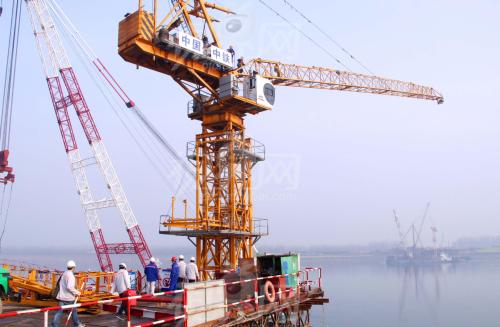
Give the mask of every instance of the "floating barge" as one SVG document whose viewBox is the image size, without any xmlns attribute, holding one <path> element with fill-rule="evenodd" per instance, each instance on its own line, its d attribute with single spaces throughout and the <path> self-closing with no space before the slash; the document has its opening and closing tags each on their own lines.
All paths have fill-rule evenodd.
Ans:
<svg viewBox="0 0 500 327">
<path fill-rule="evenodd" d="M 82 298 L 82 302 L 77 305 L 81 314 L 81 321 L 90 326 L 150 326 L 154 325 L 179 326 L 311 326 L 310 311 L 314 305 L 322 305 L 330 301 L 324 297 L 324 292 L 321 286 L 322 276 L 321 268 L 308 268 L 300 269 L 299 255 L 289 253 L 281 255 L 264 255 L 249 259 L 240 259 L 240 271 L 228 271 L 219 275 L 218 279 L 193 283 L 186 283 L 180 290 L 160 292 L 150 295 L 144 294 L 130 297 L 129 315 L 119 316 L 114 315 L 122 299 L 109 293 L 113 277 L 108 273 L 98 273 L 82 272 L 77 274 L 77 283 L 87 282 Z M 57 302 L 50 298 L 50 291 L 54 286 L 60 272 L 34 269 L 23 269 L 12 266 L 7 270 L 13 272 L 8 281 L 10 288 L 4 303 L 4 313 L 0 315 L 0 326 L 46 326 L 50 324 L 53 313 L 58 309 Z M 142 293 L 142 277 L 139 272 L 129 271 L 136 279 L 134 284 L 138 293 Z"/>
</svg>

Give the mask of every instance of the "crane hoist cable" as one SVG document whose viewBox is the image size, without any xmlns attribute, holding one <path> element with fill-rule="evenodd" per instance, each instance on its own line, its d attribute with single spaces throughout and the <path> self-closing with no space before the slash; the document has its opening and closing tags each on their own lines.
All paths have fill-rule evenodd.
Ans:
<svg viewBox="0 0 500 327">
<path fill-rule="evenodd" d="M 55 0 L 48 0 L 49 8 L 60 22 L 64 32 L 71 40 L 70 44 L 74 44 L 79 51 L 75 51 L 81 60 L 82 53 L 91 64 L 98 72 L 101 79 L 108 88 L 112 90 L 131 111 L 137 116 L 141 126 L 149 134 L 153 136 L 161 146 L 183 171 L 178 184 L 175 194 L 180 190 L 186 174 L 195 179 L 195 175 L 193 170 L 181 156 L 176 152 L 175 148 L 171 145 L 167 141 L 129 97 L 104 64 L 85 40 Z M 137 134 L 132 132 L 125 122 L 119 115 L 116 109 L 97 82 L 93 74 L 90 73 L 90 69 L 84 64 L 85 68 L 104 97 L 113 110 L 114 114 L 117 115 L 121 123 L 150 162 L 155 170 L 160 173 L 163 180 L 166 181 L 165 175 L 156 167 L 156 163 L 142 147 L 136 137 Z M 175 171 L 175 166 L 174 169 L 169 169 L 169 171 Z M 153 150 L 153 155 L 157 155 Z M 191 200 L 195 196 L 190 196 Z M 168 184 L 173 183 L 169 180 Z"/>
<path fill-rule="evenodd" d="M 0 234 L 0 251 L 1 253 L 2 243 L 5 234 L 8 221 L 10 206 L 12 198 L 13 190 L 13 183 L 10 184 L 10 188 L 8 191 L 8 198 L 7 202 L 4 213 L 4 202 L 6 185 L 4 185 L 2 195 L 0 209 L 0 216 L 3 216 L 3 221 L 2 230 Z"/>
<path fill-rule="evenodd" d="M 2 107 L 0 125 L 1 135 L 0 135 L 2 150 L 8 149 L 10 142 L 10 134 L 12 118 L 12 110 L 14 98 L 15 80 L 16 75 L 17 59 L 21 13 L 22 0 L 15 0 L 13 3 L 8 47 L 7 60 L 5 71 Z"/>
<path fill-rule="evenodd" d="M 0 177 L 0 183 L 6 184 L 9 182 L 14 182 L 14 176 L 12 167 L 9 167 L 9 154 L 12 120 L 12 113 L 14 102 L 15 81 L 16 77 L 20 26 L 22 0 L 14 0 L 12 3 L 12 10 L 7 50 L 7 57 L 5 69 L 3 91 L 3 95 L 0 116 L 0 174 L 7 174 Z"/>
<path fill-rule="evenodd" d="M 100 74 L 114 91 L 126 105 L 127 107 L 132 109 L 151 133 L 170 154 L 188 173 L 194 177 L 194 174 L 191 168 L 176 151 L 174 147 L 168 142 L 154 126 L 150 120 L 139 109 L 123 89 L 101 60 L 97 56 L 96 54 L 90 46 L 83 38 L 77 29 L 54 0 L 49 0 L 49 6 L 59 20 L 62 24 L 64 30 L 71 36 L 74 43 L 78 46 L 88 59 L 96 68 Z"/>
<path fill-rule="evenodd" d="M 262 0 L 259 0 L 260 3 L 279 17 L 288 24 L 294 29 L 316 46 L 330 57 L 336 61 L 339 65 L 343 66 L 346 70 L 351 71 L 351 69 L 339 59 L 328 50 L 302 30 L 296 25 L 289 20 L 272 7 Z"/>
<path fill-rule="evenodd" d="M 303 14 L 303 12 L 298 9 L 293 5 L 291 4 L 289 0 L 283 0 L 283 1 L 290 9 L 294 11 L 310 24 L 334 44 L 343 52 L 350 58 L 357 63 L 364 69 L 369 73 L 372 75 L 375 75 L 369 68 L 358 59 L 349 51 L 345 48 L 337 41 L 331 36 L 327 33 L 317 24 L 313 21 Z"/>
<path fill-rule="evenodd" d="M 2 148 L 0 152 L 0 173 L 8 173 L 5 177 L 0 178 L 0 182 L 4 183 L 3 187 L 0 208 L 0 218 L 3 219 L 2 228 L 0 236 L 0 251 L 2 241 L 5 234 L 9 215 L 10 204 L 12 199 L 14 177 L 12 168 L 8 166 L 8 160 L 10 144 L 12 117 L 12 112 L 14 101 L 15 81 L 16 77 L 20 26 L 22 0 L 13 0 L 12 7 L 6 66 L 5 70 L 2 105 L 0 120 L 0 141 Z M 6 208 L 5 205 L 5 195 L 7 191 L 8 197 Z M 3 7 L 3 0 L 0 4 L 0 15 Z M 10 188 L 7 189 L 7 182 L 11 182 Z"/>
</svg>

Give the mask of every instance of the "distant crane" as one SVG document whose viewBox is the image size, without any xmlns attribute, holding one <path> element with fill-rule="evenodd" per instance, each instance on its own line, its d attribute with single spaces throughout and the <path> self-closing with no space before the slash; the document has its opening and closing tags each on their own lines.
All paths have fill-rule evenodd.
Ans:
<svg viewBox="0 0 500 327">
<path fill-rule="evenodd" d="M 89 108 L 85 99 L 74 70 L 71 64 L 45 0 L 26 0 L 37 48 L 42 62 L 50 94 L 63 142 L 79 198 L 86 217 L 88 226 L 101 269 L 105 271 L 113 271 L 113 267 L 110 254 L 136 254 L 143 266 L 148 263 L 151 253 L 133 211 L 129 203 Z M 106 243 L 104 237 L 97 211 L 105 208 L 116 207 L 123 221 L 131 243 Z M 98 166 L 110 195 L 109 199 L 95 200 L 87 179 L 86 168 L 92 165 Z M 68 110 L 70 106 L 74 108 L 92 151 L 92 156 L 88 158 L 81 158 Z M 67 93 L 63 89 L 63 83 Z"/>
<path fill-rule="evenodd" d="M 421 235 L 426 218 L 427 218 L 428 210 L 430 206 L 430 202 L 428 202 L 425 209 L 422 217 L 420 221 L 420 224 L 417 235 L 417 243 L 420 243 L 421 246 L 423 246 L 423 244 L 420 237 L 421 237 Z"/>
<path fill-rule="evenodd" d="M 286 86 L 367 93 L 430 100 L 442 103 L 444 97 L 432 88 L 402 81 L 320 67 L 296 65 L 261 59 L 254 59 L 245 63 L 243 58 L 236 59 L 233 47 L 223 49 L 222 43 L 216 32 L 211 12 L 216 11 L 227 14 L 234 13 L 229 8 L 199 0 L 171 0 L 172 6 L 167 7 L 163 1 L 154 0 L 151 11 L 147 11 L 139 0 L 137 11 L 127 15 L 119 24 L 118 47 L 119 54 L 128 62 L 171 76 L 176 83 L 189 94 L 188 118 L 201 121 L 201 131 L 193 142 L 188 143 L 187 156 L 196 167 L 196 200 L 194 217 L 181 217 L 167 216 L 163 222 L 164 234 L 186 236 L 196 245 L 196 258 L 204 279 L 213 278 L 217 272 L 237 268 L 239 258 L 251 258 L 253 254 L 252 247 L 260 237 L 267 234 L 266 222 L 253 218 L 252 185 L 252 169 L 255 164 L 265 159 L 265 149 L 263 145 L 248 137 L 245 132 L 244 117 L 271 110 L 275 102 L 275 86 Z"/>
<path fill-rule="evenodd" d="M 408 230 L 404 233 L 402 231 L 399 218 L 397 215 L 395 210 L 393 208 L 394 217 L 400 240 L 400 245 L 402 249 L 406 252 L 409 257 L 414 256 L 415 252 L 419 243 L 423 248 L 423 244 L 421 239 L 421 235 L 425 221 L 427 217 L 429 208 L 430 206 L 430 202 L 428 202 L 421 218 L 420 219 L 420 224 L 418 230 L 415 225 L 415 221 L 409 226 Z M 412 244 L 409 248 L 406 244 L 406 239 L 411 232 Z"/>
<path fill-rule="evenodd" d="M 435 252 L 436 257 L 438 253 L 438 248 L 436 235 L 438 231 L 436 227 L 435 226 L 431 226 L 430 228 L 432 232 L 432 239 Z"/>
<path fill-rule="evenodd" d="M 406 249 L 406 245 L 405 234 L 403 234 L 400 223 L 399 218 L 394 208 L 393 210 L 395 223 L 397 228 L 400 242 L 400 245 L 402 249 Z"/>
</svg>

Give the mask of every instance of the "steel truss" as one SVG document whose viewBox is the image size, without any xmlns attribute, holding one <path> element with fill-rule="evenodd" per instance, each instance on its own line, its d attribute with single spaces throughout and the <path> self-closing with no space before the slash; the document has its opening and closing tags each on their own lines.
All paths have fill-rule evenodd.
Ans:
<svg viewBox="0 0 500 327">
<path fill-rule="evenodd" d="M 142 265 L 147 264 L 151 254 L 113 166 L 86 101 L 75 73 L 70 63 L 62 42 L 45 0 L 26 0 L 27 5 L 38 51 L 42 61 L 52 102 L 75 184 L 84 213 L 101 269 L 105 271 L 114 271 L 109 254 L 136 253 Z M 116 207 L 126 227 L 131 243 L 108 244 L 105 241 L 97 210 L 111 207 Z M 104 179 L 106 187 L 110 193 L 110 197 L 105 199 L 96 201 L 93 196 L 86 174 L 86 168 L 91 165 L 97 165 Z M 70 106 L 74 108 L 92 151 L 92 157 L 82 159 L 77 144 L 68 110 Z M 66 91 L 66 96 L 63 88 L 63 83 Z"/>
</svg>

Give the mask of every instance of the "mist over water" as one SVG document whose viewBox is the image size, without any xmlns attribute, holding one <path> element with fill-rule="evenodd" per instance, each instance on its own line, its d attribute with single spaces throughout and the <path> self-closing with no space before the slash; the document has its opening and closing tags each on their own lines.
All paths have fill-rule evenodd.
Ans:
<svg viewBox="0 0 500 327">
<path fill-rule="evenodd" d="M 325 296 L 330 298 L 330 303 L 322 307 L 314 307 L 312 313 L 312 326 L 354 326 L 412 327 L 431 326 L 498 326 L 498 302 L 500 291 L 500 283 L 498 279 L 500 272 L 500 256 L 496 255 L 474 256 L 470 261 L 453 264 L 422 267 L 390 267 L 386 266 L 384 257 L 342 258 L 303 258 L 303 265 L 322 266 L 324 270 L 323 287 L 325 291 Z"/>
<path fill-rule="evenodd" d="M 497 311 L 500 288 L 500 254 L 475 254 L 469 261 L 421 267 L 391 267 L 386 265 L 384 256 L 340 256 L 302 256 L 301 267 L 321 267 L 323 271 L 322 286 L 330 303 L 323 306 L 314 306 L 311 312 L 311 322 L 313 326 L 343 326 L 356 327 L 373 326 L 396 327 L 447 326 L 461 327 L 478 326 L 498 326 Z M 37 265 L 43 267 L 63 269 L 67 259 L 74 259 L 77 263 L 79 271 L 98 270 L 98 264 L 94 253 L 90 250 L 76 250 L 68 249 L 64 251 L 35 250 L 29 251 L 4 251 L 0 256 L 0 262 L 5 260 L 14 262 Z M 168 256 L 183 254 L 190 257 L 192 248 L 153 249 L 166 267 Z M 112 256 L 115 266 L 120 262 L 126 262 L 134 269 L 139 269 L 139 265 L 135 256 Z"/>
</svg>

